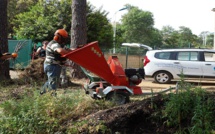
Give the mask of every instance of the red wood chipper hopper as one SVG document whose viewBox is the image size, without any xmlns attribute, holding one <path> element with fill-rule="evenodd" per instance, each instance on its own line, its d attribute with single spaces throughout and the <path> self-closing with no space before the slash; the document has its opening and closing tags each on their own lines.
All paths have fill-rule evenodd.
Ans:
<svg viewBox="0 0 215 134">
<path fill-rule="evenodd" d="M 90 80 L 84 86 L 85 91 L 90 94 L 93 98 L 97 99 L 100 98 L 104 98 L 108 100 L 111 100 L 119 104 L 123 104 L 128 102 L 129 100 L 129 96 L 135 94 L 142 94 L 142 92 L 141 88 L 137 85 L 141 82 L 144 77 L 144 70 L 142 69 L 123 69 L 121 64 L 118 59 L 117 56 L 110 56 L 108 60 L 106 61 L 103 54 L 98 45 L 98 41 L 94 42 L 93 42 L 86 45 L 81 48 L 76 49 L 69 53 L 63 56 L 65 57 L 81 66 L 83 70 Z M 90 74 L 91 71 L 94 74 Z"/>
</svg>

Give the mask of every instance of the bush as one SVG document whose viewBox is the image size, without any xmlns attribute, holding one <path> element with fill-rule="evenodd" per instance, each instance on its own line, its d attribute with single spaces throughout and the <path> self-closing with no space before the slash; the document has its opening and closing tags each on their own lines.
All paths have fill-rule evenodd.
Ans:
<svg viewBox="0 0 215 134">
<path fill-rule="evenodd" d="M 181 82 L 179 86 L 179 92 L 169 94 L 169 99 L 166 103 L 165 109 L 163 111 L 163 116 L 166 120 L 165 122 L 167 126 L 177 128 L 179 131 L 179 133 L 187 132 L 192 133 L 211 133 L 212 129 L 213 128 L 214 128 L 215 121 L 213 120 L 214 118 L 213 111 L 215 110 L 214 107 L 214 100 L 213 100 L 209 97 L 210 93 L 205 91 L 204 89 L 198 88 L 191 88 L 193 87 L 184 82 Z M 184 127 L 182 128 L 188 128 L 185 130 L 181 130 L 182 126 Z"/>
<path fill-rule="evenodd" d="M 15 100 L 11 99 L 4 102 L 0 105 L 0 132 L 5 133 L 52 133 L 60 131 L 66 131 L 65 126 L 69 125 L 71 121 L 75 121 L 81 117 L 84 117 L 86 113 L 88 114 L 96 110 L 97 111 L 100 109 L 108 107 L 108 104 L 102 104 L 90 98 L 89 96 L 83 95 L 84 93 L 79 90 L 74 90 L 65 94 L 60 94 L 56 97 L 51 96 L 49 93 L 39 96 L 38 91 L 34 94 L 32 98 L 26 95 L 23 99 L 19 100 Z"/>
</svg>

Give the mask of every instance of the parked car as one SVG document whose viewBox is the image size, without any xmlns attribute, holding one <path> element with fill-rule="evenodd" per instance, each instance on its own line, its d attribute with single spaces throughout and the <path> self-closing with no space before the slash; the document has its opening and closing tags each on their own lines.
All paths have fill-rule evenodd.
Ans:
<svg viewBox="0 0 215 134">
<path fill-rule="evenodd" d="M 145 75 L 154 78 L 155 82 L 162 84 L 170 83 L 172 79 L 180 79 L 182 75 L 185 78 L 183 79 L 196 78 L 206 79 L 211 78 L 215 78 L 215 50 L 207 49 L 165 49 L 161 50 L 153 50 L 147 51 L 146 55 L 144 58 L 144 63 Z"/>
</svg>

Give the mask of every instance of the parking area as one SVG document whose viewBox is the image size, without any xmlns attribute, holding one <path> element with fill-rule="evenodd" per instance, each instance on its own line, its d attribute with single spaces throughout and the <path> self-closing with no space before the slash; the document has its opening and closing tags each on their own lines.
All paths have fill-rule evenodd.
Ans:
<svg viewBox="0 0 215 134">
<path fill-rule="evenodd" d="M 143 92 L 151 92 L 152 89 L 154 93 L 155 92 L 159 92 L 171 87 L 175 87 L 177 82 L 178 81 L 173 81 L 169 84 L 161 84 L 155 83 L 153 78 L 146 77 L 139 85 L 142 89 Z M 186 80 L 186 82 L 188 82 L 192 84 L 193 86 L 202 87 L 204 89 L 211 91 L 215 91 L 215 79 L 214 81 L 212 80 L 208 81 L 194 80 Z"/>
</svg>

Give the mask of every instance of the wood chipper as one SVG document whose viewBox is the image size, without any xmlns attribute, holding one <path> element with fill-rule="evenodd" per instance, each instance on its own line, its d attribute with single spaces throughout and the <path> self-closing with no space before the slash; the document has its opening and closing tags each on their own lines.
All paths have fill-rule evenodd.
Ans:
<svg viewBox="0 0 215 134">
<path fill-rule="evenodd" d="M 130 95 L 138 94 L 142 94 L 142 92 L 141 87 L 140 87 L 136 85 L 140 84 L 145 75 L 144 70 L 143 68 L 135 69 L 134 68 L 128 69 L 124 69 L 119 61 L 117 56 L 110 56 L 108 60 L 106 61 L 103 54 L 98 45 L 98 41 L 87 44 L 81 48 L 78 48 L 67 54 L 63 56 L 81 66 L 82 69 L 89 79 L 89 81 L 83 86 L 87 94 L 89 94 L 95 99 L 105 99 L 113 101 L 118 104 L 123 104 L 129 102 L 130 98 Z"/>
</svg>

